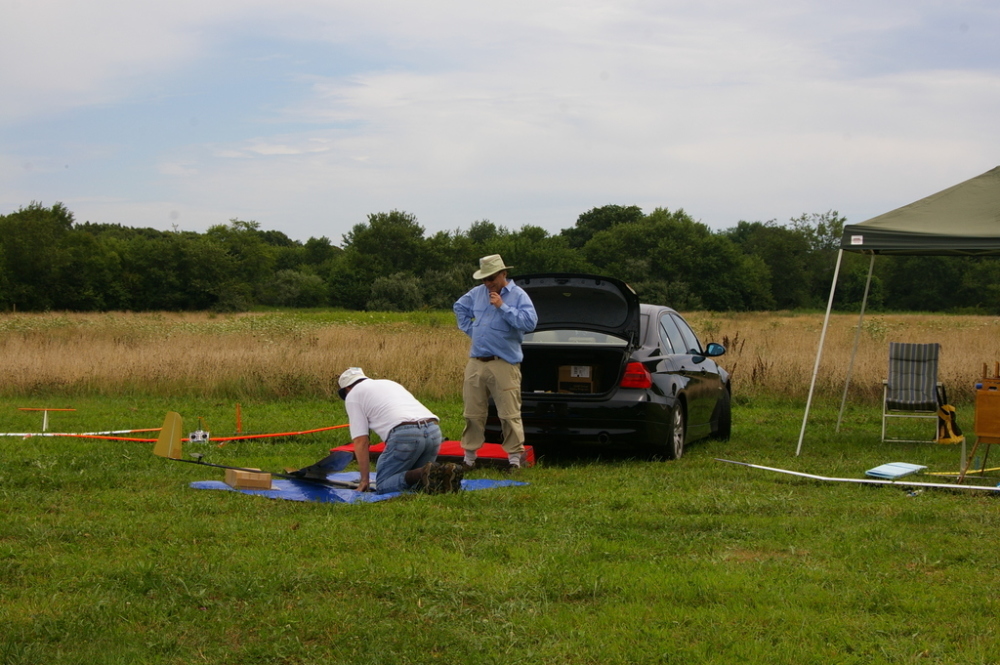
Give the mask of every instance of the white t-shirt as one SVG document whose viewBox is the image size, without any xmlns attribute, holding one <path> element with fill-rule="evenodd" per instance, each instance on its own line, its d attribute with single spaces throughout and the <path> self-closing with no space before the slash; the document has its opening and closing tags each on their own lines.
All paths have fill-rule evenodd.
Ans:
<svg viewBox="0 0 1000 665">
<path fill-rule="evenodd" d="M 384 442 L 392 428 L 404 422 L 415 421 L 438 417 L 416 400 L 401 384 L 388 380 L 366 379 L 354 385 L 347 396 L 345 402 L 350 425 L 350 431 L 352 439 L 369 434 L 369 430 L 374 431 Z"/>
</svg>

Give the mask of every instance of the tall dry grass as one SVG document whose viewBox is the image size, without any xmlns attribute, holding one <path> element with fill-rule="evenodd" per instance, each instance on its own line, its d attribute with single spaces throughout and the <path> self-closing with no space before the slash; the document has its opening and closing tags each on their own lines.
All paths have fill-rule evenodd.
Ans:
<svg viewBox="0 0 1000 665">
<path fill-rule="evenodd" d="M 963 403 L 973 400 L 975 380 L 981 376 L 984 362 L 992 375 L 995 362 L 1000 361 L 1000 321 L 997 317 L 914 314 L 874 314 L 859 320 L 859 314 L 837 314 L 831 316 L 823 347 L 816 383 L 817 395 L 841 397 L 849 370 L 851 375 L 849 398 L 853 401 L 878 402 L 882 396 L 882 382 L 887 376 L 889 342 L 941 343 L 939 378 L 948 392 L 949 401 Z M 703 340 L 723 343 L 729 351 L 721 362 L 734 373 L 734 394 L 769 394 L 801 399 L 807 395 L 819 347 L 824 314 L 753 313 L 739 314 L 692 313 L 686 317 Z M 857 349 L 852 365 L 852 354 L 856 343 Z"/>
<path fill-rule="evenodd" d="M 0 393 L 8 395 L 58 394 L 150 394 L 276 399 L 300 395 L 332 397 L 337 389 L 336 378 L 348 366 L 361 366 L 371 376 L 397 379 L 424 395 L 439 397 L 453 394 L 461 383 L 467 339 L 457 328 L 421 326 L 404 321 L 375 323 L 333 322 L 290 314 L 246 314 L 226 316 L 203 314 L 117 314 L 68 314 L 10 315 L 0 318 Z"/>
<path fill-rule="evenodd" d="M 358 314 L 305 315 L 290 313 L 224 315 L 196 314 L 21 314 L 0 316 L 0 395 L 154 394 L 179 396 L 277 399 L 300 395 L 330 397 L 336 392 L 336 377 L 347 366 L 362 366 L 370 376 L 396 379 L 420 395 L 433 398 L 458 397 L 469 343 L 446 312 L 428 323 L 405 317 L 374 317 Z M 721 360 L 732 373 L 735 395 L 771 395 L 804 399 L 812 374 L 824 315 L 768 313 L 724 314 L 697 312 L 686 316 L 703 340 L 724 343 L 730 351 Z M 942 343 L 941 377 L 953 402 L 969 401 L 983 365 L 1000 361 L 1000 320 L 992 317 L 928 315 L 872 315 L 863 321 L 852 376 L 851 400 L 879 400 L 886 372 L 888 341 Z M 817 395 L 841 396 L 858 325 L 857 314 L 832 316 L 817 381 Z"/>
</svg>

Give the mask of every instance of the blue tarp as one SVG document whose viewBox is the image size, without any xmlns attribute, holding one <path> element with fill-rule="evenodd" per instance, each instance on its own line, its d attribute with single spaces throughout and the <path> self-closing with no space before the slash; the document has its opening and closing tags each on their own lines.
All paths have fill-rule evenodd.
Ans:
<svg viewBox="0 0 1000 665">
<path fill-rule="evenodd" d="M 271 490 L 253 489 L 236 489 L 221 481 L 194 481 L 189 485 L 195 489 L 224 490 L 276 499 L 307 502 L 338 503 L 375 502 L 401 496 L 400 492 L 379 495 L 372 492 L 359 492 L 354 490 L 331 487 L 304 481 L 273 479 Z M 462 479 L 462 490 L 469 491 L 503 487 L 528 485 L 524 482 L 504 479 L 499 480 L 485 479 Z M 359 472 L 345 472 L 328 475 L 330 481 L 357 482 L 360 476 Z M 377 473 L 372 473 L 372 482 L 377 482 Z"/>
</svg>

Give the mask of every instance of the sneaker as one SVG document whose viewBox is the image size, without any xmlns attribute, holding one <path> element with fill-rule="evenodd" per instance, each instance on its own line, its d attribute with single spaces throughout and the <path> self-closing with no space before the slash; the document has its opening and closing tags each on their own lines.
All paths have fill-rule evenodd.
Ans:
<svg viewBox="0 0 1000 665">
<path fill-rule="evenodd" d="M 462 490 L 462 482 L 466 468 L 464 464 L 456 464 L 450 463 L 445 465 L 452 467 L 451 478 L 449 487 L 449 491 L 455 493 Z"/>
<path fill-rule="evenodd" d="M 439 464 L 435 462 L 428 462 L 423 468 L 424 473 L 420 485 L 420 491 L 429 494 L 441 494 L 450 491 L 450 482 L 454 472 L 445 468 L 446 465 Z"/>
<path fill-rule="evenodd" d="M 507 468 L 507 472 L 516 472 L 527 466 L 527 454 L 523 452 L 514 459 L 508 459 L 509 466 Z"/>
</svg>

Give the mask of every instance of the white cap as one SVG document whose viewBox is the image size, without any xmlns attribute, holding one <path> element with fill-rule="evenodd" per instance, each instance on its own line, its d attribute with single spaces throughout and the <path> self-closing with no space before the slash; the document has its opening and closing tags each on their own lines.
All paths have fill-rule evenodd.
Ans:
<svg viewBox="0 0 1000 665">
<path fill-rule="evenodd" d="M 341 389 L 345 389 L 349 387 L 360 380 L 369 378 L 364 373 L 362 369 L 358 367 L 351 367 L 346 370 L 340 375 L 338 383 Z"/>
</svg>

